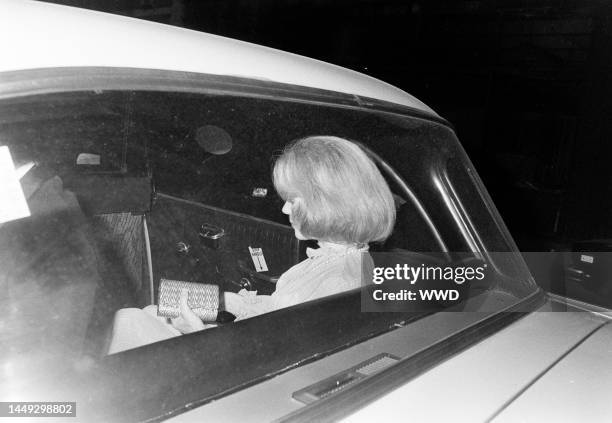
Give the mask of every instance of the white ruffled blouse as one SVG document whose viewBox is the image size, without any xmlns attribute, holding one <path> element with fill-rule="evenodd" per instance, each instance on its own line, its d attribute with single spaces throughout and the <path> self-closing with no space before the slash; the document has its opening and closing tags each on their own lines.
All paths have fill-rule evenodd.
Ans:
<svg viewBox="0 0 612 423">
<path fill-rule="evenodd" d="M 278 280 L 275 292 L 271 295 L 256 295 L 256 292 L 243 290 L 237 294 L 225 293 L 226 309 L 241 319 L 250 317 L 286 307 L 360 287 L 363 271 L 370 273 L 373 263 L 368 251 L 368 246 L 359 248 L 355 245 L 338 244 L 326 242 L 319 242 L 320 248 L 316 249 L 308 248 L 306 252 L 308 258 L 287 270 Z"/>
</svg>

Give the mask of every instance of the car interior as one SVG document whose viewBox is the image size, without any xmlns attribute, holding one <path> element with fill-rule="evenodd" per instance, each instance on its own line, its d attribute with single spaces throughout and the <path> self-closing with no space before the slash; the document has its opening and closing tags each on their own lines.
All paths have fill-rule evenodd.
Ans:
<svg viewBox="0 0 612 423">
<path fill-rule="evenodd" d="M 10 148 L 16 162 L 34 161 L 37 165 L 25 176 L 42 182 L 29 201 L 32 216 L 0 226 L 0 266 L 0 281 L 6 288 L 0 302 L 13 312 L 0 336 L 12 347 L 2 353 L 10 357 L 20 356 L 23 365 L 47 366 L 61 357 L 72 366 L 86 359 L 99 360 L 106 355 L 114 314 L 118 309 L 156 304 L 161 279 L 217 284 L 224 291 L 248 290 L 271 295 L 281 274 L 305 258 L 306 247 L 316 247 L 313 241 L 299 241 L 281 209 L 283 203 L 272 186 L 271 171 L 275 159 L 290 141 L 308 135 L 331 134 L 358 141 L 378 165 L 396 198 L 397 218 L 394 232 L 385 243 L 370 246 L 380 265 L 387 260 L 415 265 L 443 263 L 435 252 L 471 251 L 442 197 L 436 195 L 430 173 L 442 156 L 456 155 L 447 146 L 448 130 L 418 119 L 404 121 L 376 114 L 291 102 L 229 96 L 158 92 L 91 91 L 17 98 L 0 106 L 0 140 Z M 256 270 L 249 249 L 260 248 L 267 264 L 267 271 Z M 508 303 L 517 297 L 509 290 Z"/>
</svg>

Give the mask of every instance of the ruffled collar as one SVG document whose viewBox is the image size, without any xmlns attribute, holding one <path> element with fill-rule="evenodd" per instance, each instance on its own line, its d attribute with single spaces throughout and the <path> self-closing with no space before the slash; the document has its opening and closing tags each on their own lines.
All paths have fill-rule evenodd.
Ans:
<svg viewBox="0 0 612 423">
<path fill-rule="evenodd" d="M 358 253 L 365 252 L 369 250 L 369 246 L 367 244 L 363 245 L 353 244 L 342 244 L 338 243 L 318 241 L 319 248 L 315 249 L 311 248 L 306 248 L 306 255 L 312 259 L 323 256 L 342 256 L 353 253 Z"/>
</svg>

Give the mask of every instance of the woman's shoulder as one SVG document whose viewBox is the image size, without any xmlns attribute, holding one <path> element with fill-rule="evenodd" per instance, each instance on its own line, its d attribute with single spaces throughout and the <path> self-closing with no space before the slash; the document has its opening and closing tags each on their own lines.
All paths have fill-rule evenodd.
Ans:
<svg viewBox="0 0 612 423">
<path fill-rule="evenodd" d="M 370 270 L 372 260 L 370 254 L 366 251 L 359 251 L 344 255 L 331 256 L 321 259 L 321 263 L 313 267 L 313 276 L 316 275 L 318 279 L 325 280 L 334 279 L 349 282 L 353 286 L 355 281 L 360 282 L 362 274 Z"/>
</svg>

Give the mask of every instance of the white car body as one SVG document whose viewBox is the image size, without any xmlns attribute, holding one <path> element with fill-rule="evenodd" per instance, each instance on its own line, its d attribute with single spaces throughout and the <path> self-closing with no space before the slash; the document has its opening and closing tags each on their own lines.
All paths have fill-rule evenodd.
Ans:
<svg viewBox="0 0 612 423">
<path fill-rule="evenodd" d="M 431 109 L 414 97 L 391 85 L 357 72 L 309 58 L 227 38 L 171 26 L 136 19 L 39 2 L 14 0 L 3 0 L 0 4 L 2 12 L 0 16 L 0 35 L 6 40 L 14 40 L 3 44 L 3 54 L 11 60 L 0 61 L 0 71 L 49 68 L 76 67 L 104 67 L 153 69 L 237 76 L 328 90 L 378 99 L 414 108 L 434 114 Z"/>
</svg>

